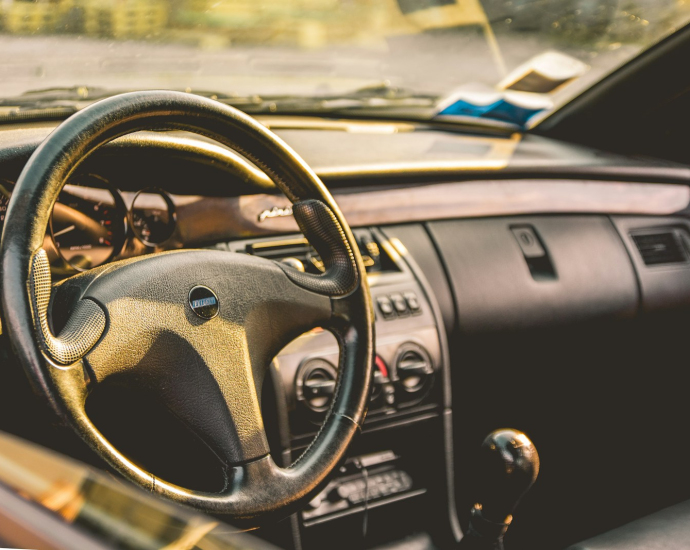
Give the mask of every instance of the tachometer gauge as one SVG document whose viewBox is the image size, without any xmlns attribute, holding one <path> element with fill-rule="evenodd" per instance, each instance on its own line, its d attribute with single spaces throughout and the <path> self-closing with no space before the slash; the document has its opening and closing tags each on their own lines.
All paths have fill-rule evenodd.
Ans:
<svg viewBox="0 0 690 550">
<path fill-rule="evenodd" d="M 121 251 L 126 233 L 126 208 L 118 191 L 107 186 L 105 181 L 92 176 L 78 178 L 74 184 L 66 184 L 53 209 L 50 228 L 53 241 L 57 250 L 64 260 L 77 270 L 82 271 L 101 265 Z"/>
<path fill-rule="evenodd" d="M 144 189 L 135 196 L 130 211 L 130 220 L 134 233 L 146 245 L 152 247 L 158 246 L 168 240 L 173 235 L 176 225 L 176 215 L 174 203 L 168 194 L 158 189 Z"/>
</svg>

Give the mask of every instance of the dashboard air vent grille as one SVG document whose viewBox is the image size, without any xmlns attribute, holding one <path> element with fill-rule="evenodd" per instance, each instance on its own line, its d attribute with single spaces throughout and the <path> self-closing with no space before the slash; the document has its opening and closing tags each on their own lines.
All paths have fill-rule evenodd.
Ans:
<svg viewBox="0 0 690 550">
<path fill-rule="evenodd" d="M 323 269 L 323 264 L 320 258 L 316 252 L 304 238 L 290 239 L 251 243 L 247 245 L 245 251 L 250 254 L 278 261 L 285 261 L 288 259 L 296 261 L 301 265 L 303 270 L 313 274 L 319 274 Z"/>
<path fill-rule="evenodd" d="M 320 274 L 324 268 L 323 262 L 316 251 L 303 236 L 293 238 L 283 238 L 249 242 L 243 245 L 243 250 L 235 249 L 246 253 L 278 261 L 282 261 L 294 267 L 298 264 L 304 271 L 314 274 Z M 370 230 L 364 228 L 360 228 L 353 231 L 361 253 L 363 262 L 367 272 L 396 271 L 397 267 L 385 251 L 381 247 Z M 235 250 L 231 246 L 230 250 Z"/>
<path fill-rule="evenodd" d="M 296 257 L 300 259 L 305 259 L 312 251 L 312 250 L 307 240 L 303 238 L 297 238 L 274 241 L 259 242 L 246 245 L 246 251 L 250 254 L 272 259 L 280 259 L 286 257 Z"/>
<path fill-rule="evenodd" d="M 640 253 L 645 264 L 649 266 L 665 264 L 680 263 L 684 263 L 687 259 L 679 235 L 673 231 L 664 231 L 666 232 L 644 233 L 640 233 L 631 235 Z"/>
</svg>

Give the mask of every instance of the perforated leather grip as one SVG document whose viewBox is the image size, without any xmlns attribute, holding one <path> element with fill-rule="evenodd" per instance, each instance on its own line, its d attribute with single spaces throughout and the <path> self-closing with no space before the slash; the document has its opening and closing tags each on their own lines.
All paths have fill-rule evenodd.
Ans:
<svg viewBox="0 0 690 550">
<path fill-rule="evenodd" d="M 357 266 L 353 252 L 341 226 L 332 210 L 324 202 L 314 199 L 310 199 L 294 203 L 293 208 L 293 214 L 304 235 L 310 243 L 318 252 L 324 264 L 325 270 L 323 274 L 317 275 L 301 272 L 284 264 L 279 264 L 291 280 L 300 286 L 317 293 L 332 296 L 344 296 L 356 289 L 359 281 Z"/>
<path fill-rule="evenodd" d="M 72 364 L 80 359 L 96 344 L 106 327 L 106 316 L 103 310 L 92 300 L 80 300 L 76 305 L 67 323 L 57 337 L 52 334 L 48 321 L 48 307 L 50 302 L 52 285 L 49 262 L 45 251 L 41 249 L 33 256 L 29 289 L 32 302 L 37 330 L 40 334 L 44 352 L 53 360 L 59 364 L 66 365 Z"/>
</svg>

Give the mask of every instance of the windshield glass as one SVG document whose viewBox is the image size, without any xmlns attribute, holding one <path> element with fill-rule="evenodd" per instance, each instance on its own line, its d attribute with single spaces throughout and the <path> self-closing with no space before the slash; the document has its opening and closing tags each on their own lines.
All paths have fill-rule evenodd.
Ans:
<svg viewBox="0 0 690 550">
<path fill-rule="evenodd" d="M 160 88 L 186 90 L 250 105 L 264 105 L 266 112 L 308 112 L 316 109 L 307 99 L 318 98 L 320 111 L 397 108 L 397 112 L 417 118 L 444 115 L 481 118 L 526 125 L 558 106 L 690 20 L 689 0 L 108 0 L 0 0 L 0 98 L 0 115 L 15 107 L 27 108 L 31 100 L 43 107 L 55 107 L 62 100 L 88 100 L 127 90 Z M 27 101 L 8 101 L 25 92 L 55 87 L 68 89 L 24 97 Z"/>
</svg>

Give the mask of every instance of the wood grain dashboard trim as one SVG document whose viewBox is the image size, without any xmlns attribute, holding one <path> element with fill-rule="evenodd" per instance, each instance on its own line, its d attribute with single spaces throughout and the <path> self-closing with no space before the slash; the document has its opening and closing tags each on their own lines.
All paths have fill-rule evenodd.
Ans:
<svg viewBox="0 0 690 550">
<path fill-rule="evenodd" d="M 357 192 L 335 192 L 334 197 L 351 226 L 363 226 L 459 218 L 554 213 L 563 213 L 668 215 L 684 211 L 690 204 L 690 187 L 678 184 L 632 183 L 601 181 L 552 180 L 496 180 L 447 183 L 388 189 L 361 189 Z M 261 213 L 275 208 L 284 209 L 289 208 L 289 201 L 283 196 L 264 194 L 237 197 L 215 198 L 175 196 L 182 241 L 187 245 L 206 243 L 260 235 L 295 232 L 299 230 L 292 216 L 266 217 L 260 222 Z"/>
</svg>

